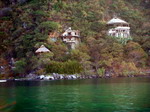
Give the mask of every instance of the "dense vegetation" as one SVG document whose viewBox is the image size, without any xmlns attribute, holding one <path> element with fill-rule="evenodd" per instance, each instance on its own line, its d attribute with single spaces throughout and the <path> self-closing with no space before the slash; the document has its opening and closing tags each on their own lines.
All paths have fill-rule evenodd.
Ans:
<svg viewBox="0 0 150 112">
<path fill-rule="evenodd" d="M 1 77 L 12 76 L 24 75 L 32 71 L 36 71 L 37 74 L 51 73 L 55 72 L 69 74 L 76 73 L 80 73 L 88 75 L 91 74 L 96 74 L 103 75 L 107 73 L 114 75 L 121 75 L 138 74 L 140 70 L 146 68 L 150 66 L 150 21 L 150 0 L 19 0 L 15 2 L 10 2 L 13 0 L 2 0 L 0 3 L 1 10 L 0 19 L 0 66 L 6 67 L 5 72 L 1 73 Z M 113 17 L 114 14 L 129 22 L 131 26 L 131 30 L 133 41 L 129 41 L 125 46 L 115 40 L 111 38 L 106 36 L 107 27 L 106 22 Z M 59 37 L 56 42 L 51 41 L 49 34 L 54 33 L 61 34 L 65 28 L 70 27 L 70 26 L 74 29 L 80 30 L 81 34 L 81 40 L 82 42 L 78 48 L 74 50 L 69 50 Z M 46 54 L 36 55 L 35 50 L 43 44 L 52 51 Z M 13 68 L 7 67 L 12 57 L 16 60 Z"/>
</svg>

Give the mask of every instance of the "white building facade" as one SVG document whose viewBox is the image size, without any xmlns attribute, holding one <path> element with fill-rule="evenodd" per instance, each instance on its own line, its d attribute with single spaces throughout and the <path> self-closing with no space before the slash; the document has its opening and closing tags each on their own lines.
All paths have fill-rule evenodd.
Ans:
<svg viewBox="0 0 150 112">
<path fill-rule="evenodd" d="M 107 31 L 108 36 L 115 37 L 119 39 L 121 39 L 119 40 L 123 43 L 126 43 L 127 41 L 132 39 L 130 35 L 130 28 L 129 23 L 128 23 L 125 21 L 116 17 L 115 17 L 109 21 L 108 22 L 107 24 L 109 28 L 108 33 Z"/>
<path fill-rule="evenodd" d="M 68 46 L 69 48 L 74 49 L 79 45 L 80 41 L 80 34 L 78 30 L 72 30 L 70 26 L 62 35 L 61 37 L 64 43 L 65 42 Z"/>
</svg>

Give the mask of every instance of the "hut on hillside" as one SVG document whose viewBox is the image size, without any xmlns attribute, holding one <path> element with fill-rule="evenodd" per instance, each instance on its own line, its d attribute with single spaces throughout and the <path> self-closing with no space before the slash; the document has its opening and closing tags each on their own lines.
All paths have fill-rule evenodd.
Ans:
<svg viewBox="0 0 150 112">
<path fill-rule="evenodd" d="M 43 45 L 41 45 L 40 48 L 39 48 L 34 52 L 37 53 L 47 53 L 51 51 L 48 49 Z"/>
</svg>

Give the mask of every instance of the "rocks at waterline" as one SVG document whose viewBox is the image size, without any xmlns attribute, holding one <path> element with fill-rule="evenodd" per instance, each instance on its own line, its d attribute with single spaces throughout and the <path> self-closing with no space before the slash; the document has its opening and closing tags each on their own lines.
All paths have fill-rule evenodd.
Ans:
<svg viewBox="0 0 150 112">
<path fill-rule="evenodd" d="M 42 75 L 38 76 L 38 78 L 36 79 L 43 80 L 61 80 L 63 79 L 66 80 L 64 79 L 69 80 L 77 79 L 80 77 L 77 75 L 69 75 L 59 74 L 53 73 L 53 75 Z"/>
<path fill-rule="evenodd" d="M 97 75 L 78 75 L 80 74 L 66 75 L 62 74 L 54 73 L 51 75 L 39 75 L 39 76 L 35 74 L 31 73 L 30 74 L 26 76 L 27 80 L 46 80 L 44 81 L 51 80 L 69 80 L 84 79 L 92 79 L 103 78 L 101 76 Z M 107 76 L 104 77 L 109 78 L 110 76 L 109 77 Z"/>
<path fill-rule="evenodd" d="M 79 74 L 67 75 L 54 73 L 51 75 L 37 75 L 33 73 L 31 73 L 27 75 L 26 78 L 23 79 L 28 80 L 70 80 L 81 79 L 85 79 L 88 77 L 82 76 L 77 75 Z"/>
</svg>

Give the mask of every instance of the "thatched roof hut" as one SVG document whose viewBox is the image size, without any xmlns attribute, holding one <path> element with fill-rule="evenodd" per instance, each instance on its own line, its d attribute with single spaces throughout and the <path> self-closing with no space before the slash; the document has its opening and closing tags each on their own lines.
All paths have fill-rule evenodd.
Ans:
<svg viewBox="0 0 150 112">
<path fill-rule="evenodd" d="M 37 49 L 35 53 L 45 53 L 50 52 L 49 48 L 48 50 L 44 45 L 41 45 L 40 48 Z"/>
</svg>

